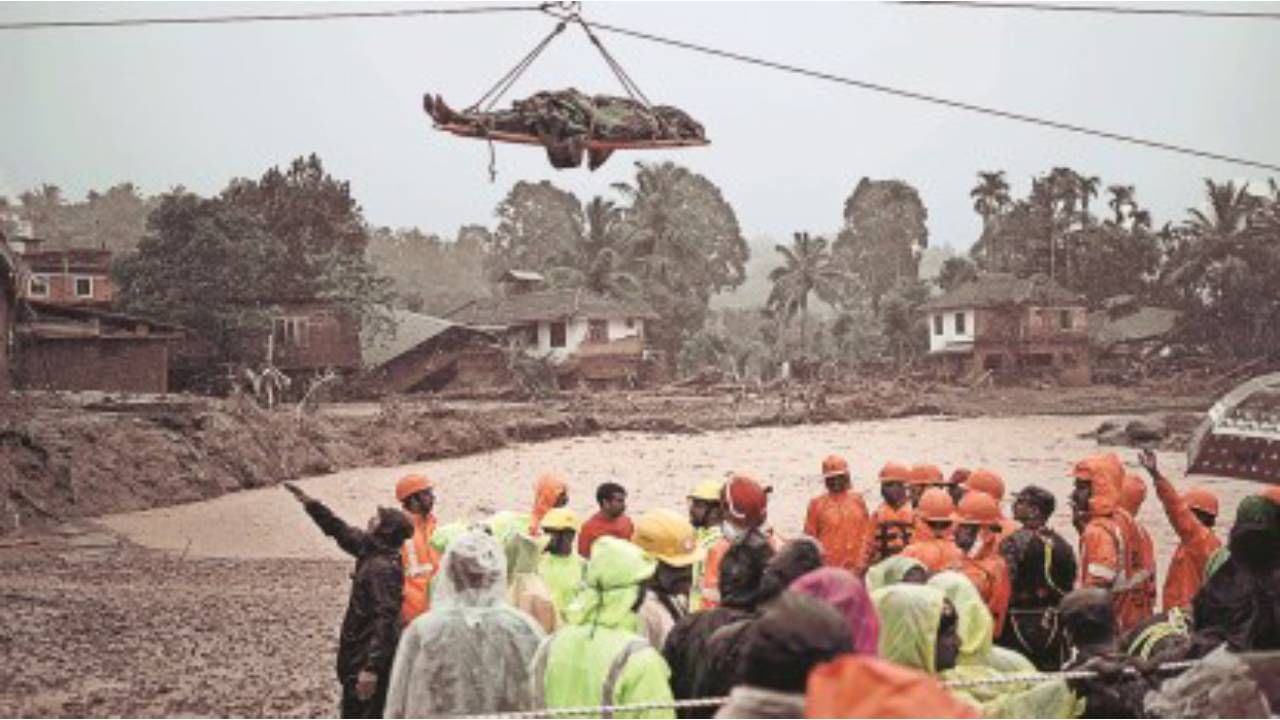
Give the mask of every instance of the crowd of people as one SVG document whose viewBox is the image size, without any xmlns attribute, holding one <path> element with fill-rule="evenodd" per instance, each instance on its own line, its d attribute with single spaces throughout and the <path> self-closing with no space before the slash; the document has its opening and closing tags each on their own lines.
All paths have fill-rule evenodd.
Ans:
<svg viewBox="0 0 1280 720">
<path fill-rule="evenodd" d="M 1005 483 L 997 471 L 886 463 L 877 476 L 882 503 L 870 512 L 844 458 L 832 455 L 821 462 L 824 490 L 809 503 L 803 533 L 786 539 L 769 524 L 770 488 L 742 472 L 693 486 L 685 512 L 659 508 L 629 517 L 626 488 L 608 481 L 596 489 L 597 512 L 580 524 L 563 479 L 551 473 L 537 479 L 530 513 L 503 511 L 481 521 L 436 524 L 434 483 L 423 475 L 406 475 L 395 487 L 400 509 L 379 508 L 364 531 L 350 526 L 295 486 L 286 484 L 323 532 L 357 560 L 336 662 L 344 717 L 433 717 L 590 706 L 614 717 L 1144 717 L 1201 706 L 1216 687 L 1241 687 L 1227 713 L 1241 713 L 1260 695 L 1235 657 L 1247 651 L 1280 649 L 1280 487 L 1269 487 L 1241 500 L 1224 545 L 1216 533 L 1219 499 L 1205 486 L 1180 491 L 1160 472 L 1155 454 L 1144 450 L 1138 459 L 1146 477 L 1130 472 L 1114 452 L 1082 459 L 1069 471 L 1074 483 L 1068 502 L 1079 542 L 1076 548 L 1049 526 L 1058 499 L 1036 484 L 1018 489 L 1005 513 Z M 1152 486 L 1178 541 L 1160 588 L 1151 534 L 1134 518 Z M 1040 672 L 1092 670 L 1069 680 Z"/>
</svg>

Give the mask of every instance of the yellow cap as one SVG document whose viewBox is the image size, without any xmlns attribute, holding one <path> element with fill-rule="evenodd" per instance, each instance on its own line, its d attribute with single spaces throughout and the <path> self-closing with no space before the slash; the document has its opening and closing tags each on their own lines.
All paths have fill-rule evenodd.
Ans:
<svg viewBox="0 0 1280 720">
<path fill-rule="evenodd" d="M 644 550 L 651 556 L 668 565 L 675 567 L 683 567 L 691 565 L 701 559 L 702 551 L 697 542 L 694 528 L 686 518 L 676 513 L 665 510 L 655 510 L 644 514 L 635 520 L 632 542 Z"/>
<path fill-rule="evenodd" d="M 540 525 L 543 530 L 553 531 L 556 530 L 572 530 L 576 531 L 579 527 L 579 522 L 577 517 L 573 510 L 561 507 L 563 508 L 555 508 L 547 512 L 543 518 Z"/>
<path fill-rule="evenodd" d="M 715 480 L 707 480 L 698 483 L 688 497 L 692 499 L 714 502 L 720 502 L 720 495 L 723 483 Z"/>
</svg>

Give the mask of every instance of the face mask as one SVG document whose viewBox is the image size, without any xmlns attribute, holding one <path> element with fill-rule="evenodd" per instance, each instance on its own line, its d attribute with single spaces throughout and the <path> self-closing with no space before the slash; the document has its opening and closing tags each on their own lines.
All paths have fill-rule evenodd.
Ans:
<svg viewBox="0 0 1280 720">
<path fill-rule="evenodd" d="M 734 542 L 745 534 L 744 530 L 738 526 L 726 520 L 721 525 L 721 530 L 722 536 L 729 540 L 730 542 Z"/>
</svg>

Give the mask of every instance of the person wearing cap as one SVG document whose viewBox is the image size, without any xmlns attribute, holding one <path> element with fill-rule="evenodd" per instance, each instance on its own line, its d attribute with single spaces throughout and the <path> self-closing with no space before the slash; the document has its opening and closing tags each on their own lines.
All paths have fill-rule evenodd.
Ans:
<svg viewBox="0 0 1280 720">
<path fill-rule="evenodd" d="M 930 488 L 924 492 L 916 512 L 918 523 L 912 542 L 902 551 L 901 556 L 918 560 L 931 572 L 961 568 L 964 558 L 963 554 L 952 538 L 951 533 L 955 518 L 955 509 L 949 493 L 939 488 Z"/>
<path fill-rule="evenodd" d="M 870 567 L 900 553 L 910 543 L 915 523 L 914 509 L 909 500 L 907 487 L 911 479 L 911 469 L 901 463 L 889 462 L 882 467 L 879 473 L 880 490 L 882 501 L 867 524 L 867 538 L 863 541 L 864 566 Z"/>
<path fill-rule="evenodd" d="M 1157 565 L 1154 540 L 1144 524 L 1137 521 L 1138 514 L 1146 498 L 1147 493 L 1145 484 L 1140 476 L 1131 472 L 1125 472 L 1122 484 L 1120 506 L 1134 518 L 1134 526 L 1137 538 L 1137 545 L 1140 555 L 1140 571 L 1144 577 L 1136 592 L 1141 596 L 1143 607 L 1141 614 L 1145 618 L 1155 615 L 1157 602 Z"/>
<path fill-rule="evenodd" d="M 1110 590 L 1115 612 L 1119 634 L 1126 633 L 1146 618 L 1147 603 L 1141 587 L 1145 579 L 1139 533 L 1131 515 L 1120 506 L 1124 474 L 1124 465 L 1114 454 L 1092 456 L 1077 463 L 1071 472 L 1075 483 L 1071 498 L 1074 524 L 1079 534 L 1080 586 Z"/>
<path fill-rule="evenodd" d="M 402 547 L 415 531 L 410 520 L 401 510 L 380 507 L 369 520 L 364 530 L 348 525 L 321 502 L 311 497 L 292 483 L 283 483 L 284 488 L 293 495 L 324 534 L 334 539 L 341 549 L 354 557 L 356 561 L 348 603 L 340 631 L 336 668 L 341 690 L 340 716 L 346 718 L 379 718 L 383 716 L 392 665 L 399 637 L 402 596 L 406 583 L 399 555 Z"/>
<path fill-rule="evenodd" d="M 999 540 L 1001 542 L 1019 528 L 1018 524 L 1011 519 L 1005 516 L 1001 507 L 1005 493 L 1005 484 L 1001 475 L 995 471 L 987 468 L 980 468 L 966 474 L 964 481 L 964 492 L 973 491 L 983 492 L 993 498 L 996 502 L 999 513 L 1001 529 Z"/>
<path fill-rule="evenodd" d="M 540 534 L 542 518 L 553 509 L 567 506 L 569 500 L 567 484 L 560 476 L 554 473 L 547 472 L 539 476 L 535 482 L 534 491 L 534 502 L 530 518 L 528 532 L 530 536 L 536 537 Z"/>
<path fill-rule="evenodd" d="M 1218 498 L 1210 490 L 1201 486 L 1195 486 L 1180 496 L 1171 482 L 1160 473 L 1154 451 L 1146 450 L 1141 453 L 1140 462 L 1149 474 L 1168 521 L 1181 541 L 1169 564 L 1163 589 L 1163 608 L 1166 612 L 1176 608 L 1189 608 L 1204 579 L 1209 561 L 1223 545 L 1213 530 L 1219 510 Z"/>
<path fill-rule="evenodd" d="M 830 455 L 822 461 L 822 471 L 826 492 L 810 501 L 807 510 L 804 533 L 818 540 L 824 551 L 824 561 L 826 565 L 845 569 L 857 575 L 862 575 L 867 568 L 863 544 L 866 540 L 870 520 L 865 503 L 860 494 L 853 491 L 848 462 L 842 456 Z"/>
<path fill-rule="evenodd" d="M 703 608 L 715 608 L 721 600 L 719 588 L 720 564 L 731 545 L 749 534 L 760 534 L 776 552 L 783 543 L 770 528 L 766 528 L 768 497 L 771 488 L 766 488 L 753 478 L 743 474 L 735 474 L 721 489 L 721 501 L 724 511 L 724 521 L 721 526 L 722 537 L 708 549 L 703 577 L 699 590 Z"/>
<path fill-rule="evenodd" d="M 413 536 L 401 547 L 401 557 L 404 575 L 404 586 L 400 619 L 403 627 L 430 608 L 430 583 L 439 568 L 440 554 L 433 545 L 432 540 L 437 522 L 433 512 L 435 500 L 433 480 L 419 474 L 410 474 L 403 477 L 397 482 L 395 490 L 396 498 L 413 525 Z"/>
<path fill-rule="evenodd" d="M 690 612 L 696 612 L 702 608 L 701 587 L 705 571 L 705 556 L 722 536 L 720 527 L 724 518 L 721 496 L 722 482 L 714 480 L 707 480 L 697 484 L 688 497 L 688 506 L 689 520 L 694 528 L 697 542 L 702 551 L 702 555 L 693 567 L 693 577 L 689 603 Z"/>
<path fill-rule="evenodd" d="M 586 563 L 574 550 L 574 540 L 578 527 L 578 518 L 572 510 L 567 508 L 555 508 L 542 517 L 541 529 L 548 539 L 538 562 L 538 573 L 549 589 L 558 614 L 562 619 L 569 604 L 582 585 Z"/>
<path fill-rule="evenodd" d="M 533 708 L 552 710 L 559 708 L 657 703 L 669 706 L 672 701 L 671 672 L 662 654 L 637 634 L 638 622 L 636 611 L 642 597 L 644 585 L 656 570 L 656 562 L 635 544 L 606 535 L 596 541 L 582 588 L 571 603 L 566 614 L 567 625 L 541 643 L 531 663 Z M 634 713 L 616 713 L 612 717 L 674 718 L 673 709 L 657 709 Z"/>
<path fill-rule="evenodd" d="M 1022 526 L 1000 544 L 1000 551 L 1008 568 L 1012 593 L 1004 629 L 998 639 L 999 644 L 1023 654 L 1042 671 L 1057 671 L 1067 658 L 1065 641 L 1056 621 L 1056 609 L 1063 597 L 1074 589 L 1078 569 L 1074 551 L 1070 543 L 1047 525 L 1056 508 L 1056 499 L 1049 491 L 1032 484 L 1019 491 L 1014 500 L 1013 515 Z"/>
<path fill-rule="evenodd" d="M 964 495 L 958 508 L 958 523 L 955 532 L 955 543 L 964 554 L 960 571 L 974 585 L 993 618 L 992 639 L 1002 633 L 1009 606 L 1011 590 L 1008 566 L 999 551 L 998 543 L 1001 530 L 999 522 L 999 509 L 994 499 L 984 493 L 972 492 Z"/>
<path fill-rule="evenodd" d="M 613 482 L 604 482 L 597 487 L 596 495 L 599 511 L 583 524 L 578 535 L 578 552 L 583 558 L 590 559 L 593 545 L 599 537 L 610 536 L 628 541 L 634 532 L 632 520 L 626 515 L 626 507 L 627 491 L 620 485 Z"/>
<path fill-rule="evenodd" d="M 676 513 L 664 510 L 646 512 L 636 520 L 632 542 L 651 556 L 657 564 L 654 574 L 646 583 L 644 597 L 639 611 L 640 633 L 654 648 L 661 650 L 670 631 L 680 619 L 689 613 L 689 596 L 692 585 L 693 567 L 702 555 L 693 527 L 687 520 Z"/>
</svg>

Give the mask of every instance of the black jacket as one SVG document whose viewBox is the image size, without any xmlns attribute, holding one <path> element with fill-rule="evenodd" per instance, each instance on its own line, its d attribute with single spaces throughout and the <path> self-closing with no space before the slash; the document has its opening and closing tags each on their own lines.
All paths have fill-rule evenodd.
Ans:
<svg viewBox="0 0 1280 720">
<path fill-rule="evenodd" d="M 347 610 L 341 627 L 336 669 L 340 682 L 351 682 L 361 670 L 368 670 L 383 678 L 389 673 L 398 641 L 403 584 L 403 574 L 398 546 L 391 546 L 377 537 L 346 524 L 319 501 L 306 502 L 305 509 L 322 531 L 334 539 L 342 549 L 356 558 Z"/>
<path fill-rule="evenodd" d="M 1071 545 L 1056 532 L 1047 528 L 1034 531 L 1024 527 L 1014 532 L 1001 543 L 999 550 L 1008 567 L 1012 593 L 1010 607 L 1020 609 L 1039 609 L 1056 607 L 1065 595 L 1073 590 L 1078 568 L 1074 550 Z M 1051 561 L 1046 565 L 1046 553 Z"/>
</svg>

